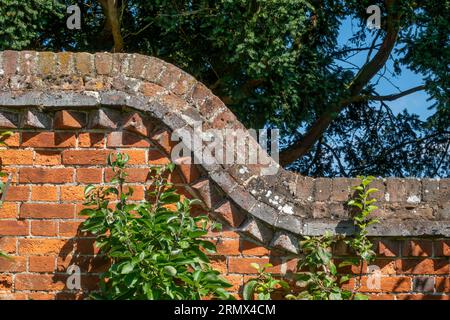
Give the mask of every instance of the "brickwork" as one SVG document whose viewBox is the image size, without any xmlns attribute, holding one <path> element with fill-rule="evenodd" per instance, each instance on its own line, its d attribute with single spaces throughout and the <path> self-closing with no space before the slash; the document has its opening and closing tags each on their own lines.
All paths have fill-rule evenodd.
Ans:
<svg viewBox="0 0 450 320">
<path fill-rule="evenodd" d="M 245 129 L 219 99 L 192 77 L 173 66 L 155 58 L 138 55 L 96 53 L 0 52 L 0 128 L 15 132 L 7 141 L 8 147 L 0 149 L 3 170 L 10 174 L 11 184 L 0 212 L 0 249 L 12 255 L 14 260 L 0 259 L 0 297 L 8 299 L 77 299 L 96 288 L 97 276 L 108 264 L 98 255 L 91 236 L 79 232 L 84 186 L 90 183 L 102 186 L 112 175 L 106 164 L 106 157 L 112 151 L 119 150 L 131 155 L 128 182 L 135 190 L 133 201 L 144 200 L 147 181 L 147 168 L 149 164 L 167 163 L 174 143 L 170 141 L 171 131 L 181 127 L 192 130 L 189 120 L 202 121 L 204 129 Z M 352 233 L 352 228 L 345 203 L 351 196 L 350 187 L 358 183 L 356 179 L 334 179 L 302 177 L 280 168 L 275 176 L 261 175 L 262 165 L 225 165 L 215 163 L 206 165 L 181 164 L 171 178 L 184 196 L 201 198 L 206 203 L 202 209 L 224 224 L 224 231 L 208 235 L 217 243 L 218 253 L 212 257 L 213 265 L 224 274 L 233 285 L 232 291 L 238 295 L 244 283 L 254 271 L 250 267 L 251 262 L 270 262 L 274 265 L 273 272 L 290 276 L 296 264 L 295 254 L 299 253 L 297 240 L 302 235 L 317 235 L 329 230 L 338 233 Z M 379 256 L 374 264 L 382 270 L 381 289 L 373 291 L 367 288 L 365 275 L 360 290 L 371 294 L 372 299 L 448 299 L 450 294 L 449 276 L 450 242 L 450 211 L 449 180 L 387 178 L 375 181 L 380 208 L 375 214 L 382 222 L 370 230 Z M 65 285 L 66 268 L 75 263 L 82 269 L 82 292 L 68 290 Z M 346 256 L 348 251 L 342 244 L 335 248 L 336 260 Z M 355 274 L 368 272 L 368 266 L 363 266 L 363 270 L 350 270 Z"/>
</svg>

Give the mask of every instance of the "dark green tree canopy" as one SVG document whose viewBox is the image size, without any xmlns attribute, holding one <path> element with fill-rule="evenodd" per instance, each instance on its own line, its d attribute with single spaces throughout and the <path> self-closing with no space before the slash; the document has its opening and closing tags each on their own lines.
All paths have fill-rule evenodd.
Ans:
<svg viewBox="0 0 450 320">
<path fill-rule="evenodd" d="M 73 1 L 32 0 L 28 1 L 0 0 L 0 49 L 35 49 L 89 51 L 101 50 L 135 52 L 157 56 L 182 68 L 210 87 L 238 116 L 245 125 L 255 128 L 272 127 L 281 129 L 283 150 L 280 158 L 283 165 L 307 175 L 320 176 L 353 176 L 357 174 L 368 174 L 388 176 L 449 176 L 450 168 L 449 46 L 450 28 L 450 0 L 392 0 L 380 1 L 358 0 L 221 0 L 214 1 L 118 0 L 78 0 L 82 13 L 82 30 L 68 30 L 66 26 L 66 9 Z M 389 105 L 391 101 L 424 89 L 433 100 L 433 115 L 425 121 L 406 111 L 395 116 Z M 377 92 L 379 79 L 399 74 L 407 68 L 418 73 L 424 82 L 405 91 L 393 90 L 392 94 L 383 96 Z M 340 26 L 349 17 L 358 23 L 351 41 L 344 45 L 338 41 Z M 370 29 L 366 27 L 367 7 L 375 4 L 381 8 L 381 29 Z M 342 62 L 351 62 L 353 55 L 363 53 L 367 55 L 365 63 L 347 68 Z M 393 64 L 393 71 L 386 67 L 390 60 Z"/>
</svg>

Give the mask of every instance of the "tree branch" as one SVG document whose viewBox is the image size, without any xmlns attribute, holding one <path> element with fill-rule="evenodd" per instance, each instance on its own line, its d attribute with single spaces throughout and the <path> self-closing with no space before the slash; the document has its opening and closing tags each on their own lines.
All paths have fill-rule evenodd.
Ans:
<svg viewBox="0 0 450 320">
<path fill-rule="evenodd" d="M 332 106 L 320 116 L 301 140 L 299 140 L 289 147 L 284 150 L 280 153 L 280 164 L 284 166 L 289 164 L 308 152 L 340 112 L 344 108 L 349 105 L 354 97 L 359 95 L 362 90 L 385 64 L 389 57 L 396 43 L 400 27 L 399 24 L 400 17 L 395 10 L 396 0 L 386 0 L 388 14 L 387 15 L 387 20 L 386 35 L 378 51 L 372 59 L 362 67 L 351 83 L 348 86 L 348 98 L 344 99 Z"/>
<path fill-rule="evenodd" d="M 425 89 L 425 85 L 420 85 L 415 87 L 414 87 L 404 91 L 394 94 L 387 95 L 383 96 L 378 95 L 374 96 L 370 95 L 362 95 L 354 97 L 351 101 L 348 102 L 353 103 L 367 101 L 393 101 L 408 95 Z"/>
</svg>

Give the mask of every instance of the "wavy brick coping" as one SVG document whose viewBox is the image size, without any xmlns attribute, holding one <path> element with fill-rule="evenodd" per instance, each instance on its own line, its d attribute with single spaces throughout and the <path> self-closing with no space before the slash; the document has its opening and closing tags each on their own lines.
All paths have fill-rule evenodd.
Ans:
<svg viewBox="0 0 450 320">
<path fill-rule="evenodd" d="M 0 114 L 3 121 L 0 126 L 12 129 L 20 127 L 37 130 L 94 129 L 122 129 L 148 137 L 169 155 L 172 145 L 168 142 L 169 130 L 177 129 L 183 119 L 173 120 L 174 114 L 167 116 L 163 108 L 171 107 L 163 104 L 135 104 L 127 102 L 128 95 L 120 92 L 90 93 L 70 93 L 60 92 L 43 94 L 34 92 L 11 96 L 8 92 L 0 95 L 0 102 L 4 109 Z M 295 235 L 320 235 L 326 230 L 348 234 L 353 232 L 353 226 L 347 221 L 329 221 L 317 218 L 303 219 L 295 215 L 288 215 L 279 213 L 268 205 L 263 203 L 257 203 L 250 207 L 249 192 L 236 192 L 239 183 L 219 165 L 204 167 L 206 173 L 201 181 L 191 181 L 191 187 L 199 192 L 210 210 L 239 231 L 267 245 L 297 253 L 297 240 Z M 441 221 L 419 220 L 400 221 L 388 220 L 371 228 L 371 235 L 395 236 L 448 235 L 449 231 Z M 134 110 L 144 111 L 154 119 L 162 114 L 162 126 L 151 128 L 145 124 L 150 121 Z M 331 192 L 330 197 L 337 198 L 340 194 Z M 315 184 L 324 183 L 324 179 L 316 179 Z M 64 107 L 73 110 L 62 110 L 61 101 L 64 101 Z M 323 191 L 317 194 L 323 200 Z M 304 186 L 304 180 L 297 187 Z M 230 201 L 223 201 L 226 196 Z M 48 114 L 55 111 L 53 115 Z M 102 107 L 106 105 L 110 108 Z M 156 111 L 151 110 L 156 107 Z M 233 216 L 229 216 L 232 211 Z"/>
<path fill-rule="evenodd" d="M 159 120 L 171 130 L 183 127 L 192 132 L 190 124 L 191 119 L 203 121 L 205 129 L 245 129 L 223 103 L 203 85 L 179 69 L 156 58 L 139 55 L 99 53 L 95 54 L 79 53 L 24 52 L 6 51 L 0 54 L 0 104 L 6 112 L 13 109 L 39 107 L 60 109 L 121 108 L 125 107 L 141 111 Z M 326 230 L 341 233 L 352 233 L 352 227 L 348 220 L 348 212 L 345 207 L 345 202 L 349 197 L 349 187 L 358 182 L 354 179 L 313 179 L 280 169 L 276 176 L 260 176 L 260 166 L 223 165 L 217 164 L 202 166 L 209 178 L 201 183 L 205 201 L 213 211 L 220 211 L 211 190 L 219 188 L 231 201 L 228 207 L 236 207 L 248 214 L 250 221 L 237 223 L 233 220 L 232 226 L 266 244 L 296 252 L 296 235 L 320 235 Z M 382 219 L 382 223 L 372 227 L 370 235 L 387 236 L 450 236 L 449 180 L 386 179 L 377 181 L 377 186 L 382 190 L 378 196 L 383 208 L 376 214 Z M 26 119 L 32 119 L 32 109 L 26 111 Z M 37 128 L 45 126 L 42 122 Z"/>
</svg>

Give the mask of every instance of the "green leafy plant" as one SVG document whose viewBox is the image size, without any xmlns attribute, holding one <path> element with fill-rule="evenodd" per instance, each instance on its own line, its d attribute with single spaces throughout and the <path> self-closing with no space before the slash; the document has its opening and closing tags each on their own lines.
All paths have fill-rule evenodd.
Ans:
<svg viewBox="0 0 450 320">
<path fill-rule="evenodd" d="M 93 295 L 93 298 L 112 299 L 197 299 L 204 297 L 214 297 L 222 299 L 233 298 L 224 288 L 232 286 L 219 276 L 219 272 L 212 269 L 206 252 L 215 252 L 214 244 L 202 238 L 211 228 L 220 226 L 209 223 L 208 217 L 204 215 L 194 217 L 190 215 L 191 206 L 199 203 L 199 200 L 180 199 L 180 196 L 166 177 L 175 169 L 173 164 L 150 167 L 151 181 L 147 195 L 149 200 L 138 203 L 131 203 L 128 199 L 134 193 L 131 188 L 125 189 L 126 174 L 124 170 L 129 156 L 119 153 L 108 157 L 108 163 L 115 173 L 110 186 L 96 188 L 91 185 L 85 188 L 86 205 L 95 207 L 82 210 L 82 214 L 89 217 L 83 225 L 83 230 L 96 235 L 96 243 L 101 253 L 111 260 L 111 264 L 108 271 L 101 275 L 100 284 L 100 294 Z M 113 205 L 111 198 L 116 198 L 118 202 Z"/>
<path fill-rule="evenodd" d="M 357 176 L 361 180 L 361 184 L 351 188 L 356 191 L 356 196 L 348 202 L 348 205 L 357 209 L 352 218 L 357 229 L 353 238 L 346 240 L 347 245 L 349 245 L 362 260 L 371 261 L 375 258 L 375 253 L 372 249 L 373 244 L 369 240 L 367 237 L 368 232 L 366 227 L 379 222 L 377 219 L 373 219 L 369 217 L 372 212 L 379 208 L 373 203 L 377 202 L 375 198 L 371 198 L 372 194 L 378 191 L 378 189 L 369 187 L 370 183 L 374 180 L 374 176 L 361 177 L 363 176 Z"/>
<path fill-rule="evenodd" d="M 364 262 L 372 262 L 376 255 L 373 249 L 373 244 L 367 237 L 368 233 L 367 228 L 371 225 L 380 222 L 376 219 L 371 219 L 370 214 L 375 210 L 379 208 L 375 205 L 376 199 L 372 198 L 372 194 L 378 191 L 378 189 L 369 187 L 375 178 L 372 176 L 362 177 L 364 176 L 357 176 L 361 181 L 360 185 L 351 188 L 356 192 L 355 197 L 348 202 L 348 205 L 356 209 L 352 217 L 353 222 L 356 227 L 356 231 L 354 236 L 344 241 L 356 254 L 359 258 L 357 264 L 353 261 L 349 261 L 348 264 L 359 265 L 360 275 L 357 279 L 356 286 L 358 290 L 361 286 L 361 273 Z"/>
<path fill-rule="evenodd" d="M 257 277 L 247 282 L 243 290 L 243 298 L 246 300 L 254 300 L 256 295 L 257 300 L 271 300 L 271 294 L 278 289 L 282 288 L 286 290 L 290 288 L 287 282 L 283 280 L 274 278 L 271 273 L 266 272 L 267 268 L 273 267 L 273 265 L 269 263 L 262 266 L 256 263 L 251 263 L 251 265 L 258 273 Z"/>
<path fill-rule="evenodd" d="M 5 193 L 7 192 L 7 188 L 9 181 L 6 182 L 6 183 L 2 180 L 0 180 L 0 207 L 1 207 L 3 203 L 3 199 L 5 198 Z M 5 141 L 6 139 L 12 135 L 11 131 L 0 132 L 0 146 L 5 146 L 7 145 Z M 8 174 L 0 170 L 0 178 L 2 178 L 8 176 Z M 4 253 L 0 251 L 0 257 L 6 258 L 10 258 L 9 256 Z"/>
</svg>

